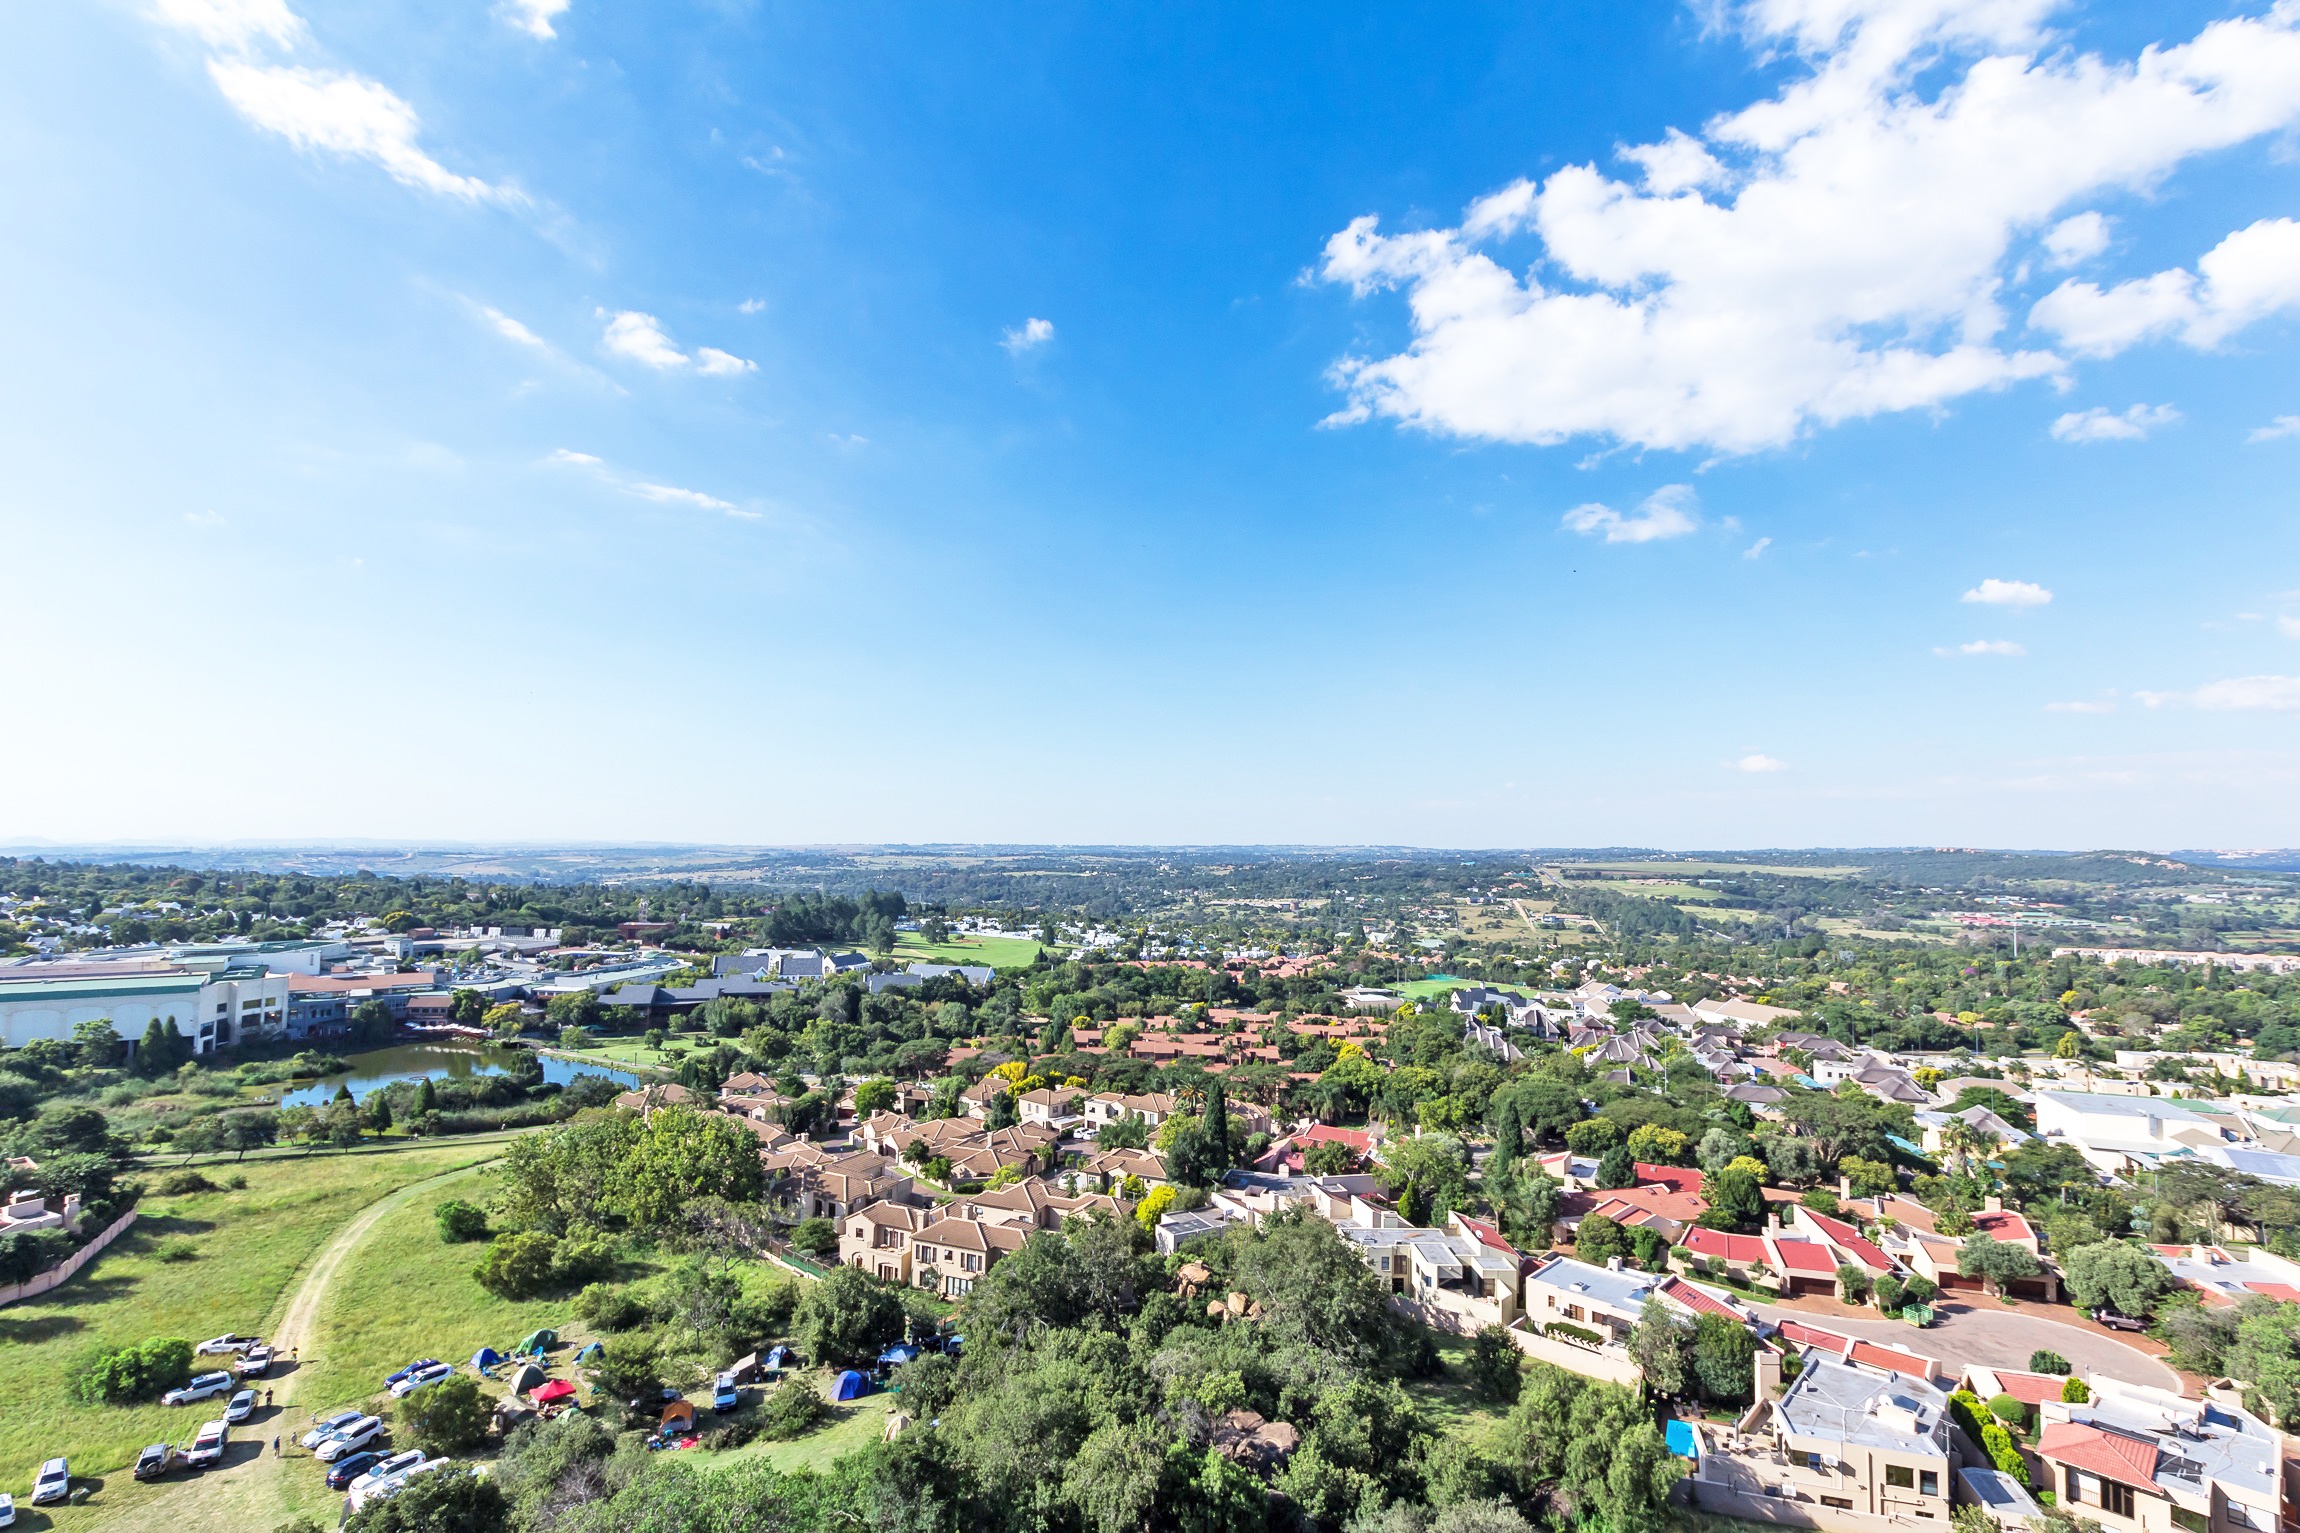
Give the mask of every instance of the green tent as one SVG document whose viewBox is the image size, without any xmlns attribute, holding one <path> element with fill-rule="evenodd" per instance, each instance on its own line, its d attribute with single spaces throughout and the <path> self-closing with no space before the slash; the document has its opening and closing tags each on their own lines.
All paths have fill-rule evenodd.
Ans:
<svg viewBox="0 0 2300 1533">
<path fill-rule="evenodd" d="M 556 1331 L 548 1328 L 537 1330 L 522 1340 L 514 1350 L 518 1353 L 539 1355 L 558 1345 L 559 1339 Z"/>
</svg>

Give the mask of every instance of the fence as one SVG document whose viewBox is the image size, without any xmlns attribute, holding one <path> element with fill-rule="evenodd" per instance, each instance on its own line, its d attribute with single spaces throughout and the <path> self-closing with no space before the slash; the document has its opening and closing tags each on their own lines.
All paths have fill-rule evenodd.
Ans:
<svg viewBox="0 0 2300 1533">
<path fill-rule="evenodd" d="M 137 1221 L 137 1209 L 131 1208 L 59 1265 L 37 1275 L 18 1285 L 0 1286 L 0 1307 L 44 1294 L 66 1282 Z"/>
</svg>

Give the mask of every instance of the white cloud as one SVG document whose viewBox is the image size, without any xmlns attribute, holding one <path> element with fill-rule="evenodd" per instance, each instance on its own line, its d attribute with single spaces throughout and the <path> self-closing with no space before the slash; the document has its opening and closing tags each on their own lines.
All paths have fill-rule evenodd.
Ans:
<svg viewBox="0 0 2300 1533">
<path fill-rule="evenodd" d="M 2300 435 L 2300 415 L 2283 415 L 2274 418 L 2269 425 L 2257 428 L 2248 434 L 2247 442 L 2259 442 Z"/>
<path fill-rule="evenodd" d="M 1691 485 L 1667 485 L 1652 493 L 1628 517 L 1601 503 L 1583 504 L 1564 513 L 1560 524 L 1567 529 L 1585 535 L 1601 533 L 1607 543 L 1643 543 L 1687 535 L 1697 530 L 1700 524 L 1695 508 L 1697 499 Z"/>
<path fill-rule="evenodd" d="M 699 373 L 708 376 L 738 375 L 756 370 L 756 363 L 716 348 L 705 346 L 697 349 L 695 356 Z"/>
<path fill-rule="evenodd" d="M 2088 211 L 2063 220 L 2046 233 L 2042 242 L 2048 254 L 2048 264 L 2056 268 L 2072 267 L 2101 254 L 2109 243 L 2108 220 L 2098 212 Z"/>
<path fill-rule="evenodd" d="M 1737 770 L 1747 773 L 1770 773 L 1786 770 L 1786 764 L 1772 757 L 1759 753 L 1753 753 L 1740 758 L 1734 765 Z"/>
<path fill-rule="evenodd" d="M 2119 413 L 2102 407 L 2060 415 L 2051 423 L 2050 434 L 2055 440 L 2080 444 L 2145 439 L 2154 429 L 2180 421 L 2181 413 L 2170 405 L 2153 406 L 2136 404 Z"/>
<path fill-rule="evenodd" d="M 499 13 L 514 26 L 538 40 L 551 40 L 557 35 L 552 24 L 553 18 L 568 10 L 572 0 L 504 0 Z"/>
<path fill-rule="evenodd" d="M 490 306 L 477 305 L 480 314 L 500 336 L 521 345 L 546 352 L 552 351 L 550 345 L 519 321 Z"/>
<path fill-rule="evenodd" d="M 2060 249 L 2085 247 L 2084 200 L 2152 187 L 2186 160 L 2300 123 L 2300 4 L 2211 23 L 2191 40 L 2115 61 L 2054 46 L 2041 29 L 2053 0 L 1757 0 L 1734 11 L 1762 50 L 1797 52 L 1806 69 L 1777 94 L 1680 136 L 1623 151 L 1641 173 L 1635 186 L 1584 164 L 1509 186 L 1471 205 L 1455 228 L 1387 234 L 1363 216 L 1328 241 L 1319 274 L 1359 292 L 1404 288 L 1414 337 L 1397 355 L 1343 359 L 1331 375 L 1349 397 L 1333 424 L 1383 416 L 1445 434 L 1539 444 L 1590 434 L 1646 447 L 1746 452 L 1781 445 L 1818 426 L 1941 403 L 2066 368 L 2054 353 L 2005 348 L 2002 292 L 2017 242 L 2048 227 L 2066 231 Z M 2227 274 L 2219 324 L 2232 328 L 2282 290 L 2251 253 Z M 1482 247 L 1528 233 L 1539 241 L 1539 261 L 1511 267 Z"/>
<path fill-rule="evenodd" d="M 1963 603 L 2025 607 L 2043 606 L 2053 601 L 2053 592 L 2033 582 L 2007 580 L 1991 577 L 1964 593 L 1960 599 Z"/>
<path fill-rule="evenodd" d="M 2256 675 L 2216 681 L 2199 688 L 2188 699 L 2196 708 L 2214 711 L 2256 710 L 2285 711 L 2300 709 L 2300 678 L 2275 675 Z"/>
<path fill-rule="evenodd" d="M 692 358 L 671 342 L 657 317 L 638 311 L 608 311 L 602 308 L 596 312 L 606 323 L 601 345 L 610 354 L 658 370 L 671 370 L 693 365 L 705 376 L 730 376 L 755 371 L 755 363 L 713 347 L 699 347 Z"/>
<path fill-rule="evenodd" d="M 1001 345 L 1012 354 L 1019 355 L 1049 343 L 1054 338 L 1055 328 L 1051 322 L 1042 318 L 1033 317 L 1027 319 L 1024 324 L 1004 330 Z"/>
<path fill-rule="evenodd" d="M 2300 308 L 2300 221 L 2266 218 L 2229 235 L 2198 261 L 2196 275 L 2178 267 L 2103 289 L 2094 283 L 2064 282 L 2031 309 L 2030 323 L 2058 335 L 2067 346 L 2085 356 L 2108 357 L 2144 340 L 2171 336 L 2196 349 L 2215 346 L 2242 328 L 2282 310 Z"/>
<path fill-rule="evenodd" d="M 1743 553 L 1742 558 L 1750 560 L 1754 560 L 1760 557 L 1773 541 L 1769 536 L 1760 538 Z"/>
<path fill-rule="evenodd" d="M 2092 715 L 2114 713 L 2117 705 L 2111 701 L 2064 701 L 2045 704 L 2045 710 L 2058 713 Z"/>
<path fill-rule="evenodd" d="M 164 24 L 194 34 L 212 47 L 243 51 L 260 41 L 290 50 L 306 37 L 305 23 L 280 0 L 154 0 L 152 14 Z"/>
<path fill-rule="evenodd" d="M 1941 656 L 1994 656 L 2015 657 L 2027 654 L 2024 646 L 2015 641 L 2003 640 L 1976 640 L 1952 647 L 1935 647 L 1934 654 Z"/>
<path fill-rule="evenodd" d="M 183 521 L 193 526 L 207 528 L 224 526 L 227 519 L 211 508 L 198 512 L 183 512 Z"/>
<path fill-rule="evenodd" d="M 766 302 L 761 299 L 753 298 L 744 300 L 737 305 L 738 312 L 745 315 L 751 315 L 761 312 L 766 308 Z"/>
<path fill-rule="evenodd" d="M 545 460 L 547 464 L 577 468 L 602 482 L 639 499 L 658 504 L 680 505 L 746 520 L 759 520 L 761 514 L 700 491 L 647 481 L 632 480 L 614 471 L 598 456 L 562 448 L 554 450 Z"/>
<path fill-rule="evenodd" d="M 284 137 L 299 149 L 323 151 L 372 161 L 405 185 L 467 201 L 524 201 L 520 192 L 448 171 L 416 144 L 420 124 L 411 106 L 379 82 L 336 71 L 210 59 L 209 74 L 232 106 L 256 126 Z"/>
</svg>

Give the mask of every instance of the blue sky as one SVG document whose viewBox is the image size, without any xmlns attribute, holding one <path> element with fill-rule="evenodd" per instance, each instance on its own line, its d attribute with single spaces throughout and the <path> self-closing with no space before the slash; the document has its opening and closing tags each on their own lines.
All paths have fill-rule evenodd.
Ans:
<svg viewBox="0 0 2300 1533">
<path fill-rule="evenodd" d="M 2300 845 L 2300 375 L 2300 9 L 1993 0 L 1765 0 L 1734 7 L 888 7 L 135 0 L 0 13 L 1 592 L 25 730 L 0 757 L 0 837 L 1409 842 L 1428 844 Z"/>
</svg>

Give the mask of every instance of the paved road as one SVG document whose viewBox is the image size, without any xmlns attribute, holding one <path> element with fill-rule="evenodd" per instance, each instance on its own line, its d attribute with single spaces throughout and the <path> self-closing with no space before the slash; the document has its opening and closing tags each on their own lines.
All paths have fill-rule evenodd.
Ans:
<svg viewBox="0 0 2300 1533">
<path fill-rule="evenodd" d="M 2101 1374 L 2121 1381 L 2180 1391 L 2178 1374 L 2158 1360 L 2100 1332 L 1994 1306 L 1962 1306 L 1942 1310 L 1934 1324 L 1921 1330 L 1898 1321 L 1825 1315 L 1758 1304 L 1753 1306 L 1770 1320 L 1794 1319 L 1809 1325 L 1903 1347 L 1957 1368 L 1969 1365 L 2026 1369 L 2031 1352 L 2046 1347 L 2066 1357 L 2080 1374 Z"/>
</svg>

